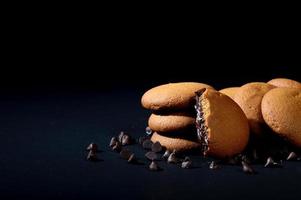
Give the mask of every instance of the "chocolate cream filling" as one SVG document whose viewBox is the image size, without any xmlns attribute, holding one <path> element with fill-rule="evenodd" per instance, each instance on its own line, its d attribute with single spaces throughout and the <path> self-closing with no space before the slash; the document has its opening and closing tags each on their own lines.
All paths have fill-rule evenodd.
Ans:
<svg viewBox="0 0 301 200">
<path fill-rule="evenodd" d="M 205 155 L 209 148 L 208 145 L 209 142 L 208 137 L 208 128 L 205 124 L 205 120 L 202 106 L 201 101 L 202 103 L 202 95 L 205 90 L 200 90 L 196 92 L 196 102 L 195 106 L 196 114 L 196 120 L 197 136 L 199 141 L 201 145 L 202 153 Z"/>
</svg>

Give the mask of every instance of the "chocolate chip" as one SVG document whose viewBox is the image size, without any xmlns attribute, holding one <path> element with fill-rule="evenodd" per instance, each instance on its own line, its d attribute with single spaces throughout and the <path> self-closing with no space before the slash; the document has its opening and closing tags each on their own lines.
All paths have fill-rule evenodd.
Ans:
<svg viewBox="0 0 301 200">
<path fill-rule="evenodd" d="M 250 164 L 251 162 L 249 158 L 248 159 L 247 155 L 242 155 L 241 160 L 245 162 Z"/>
<path fill-rule="evenodd" d="M 152 147 L 153 142 L 151 140 L 147 139 L 143 142 L 143 144 L 142 145 L 144 149 L 151 149 Z"/>
<path fill-rule="evenodd" d="M 112 148 L 113 151 L 120 152 L 121 148 L 121 146 L 119 142 L 117 141 L 113 147 Z"/>
<path fill-rule="evenodd" d="M 170 151 L 168 150 L 166 150 L 162 157 L 164 159 L 168 159 L 168 158 L 170 155 Z"/>
<path fill-rule="evenodd" d="M 209 166 L 209 169 L 215 170 L 220 168 L 220 166 L 214 161 L 212 161 Z"/>
<path fill-rule="evenodd" d="M 254 161 L 259 160 L 258 152 L 257 149 L 253 149 L 252 153 L 253 159 L 256 160 Z"/>
<path fill-rule="evenodd" d="M 239 154 L 235 156 L 234 159 L 240 162 L 242 160 L 242 156 L 244 155 L 241 154 Z"/>
<path fill-rule="evenodd" d="M 191 168 L 192 164 L 192 161 L 191 160 L 187 160 L 187 161 L 182 162 L 181 167 L 186 169 Z"/>
<path fill-rule="evenodd" d="M 297 160 L 298 158 L 297 154 L 295 152 L 291 152 L 288 156 L 286 160 Z"/>
<path fill-rule="evenodd" d="M 90 150 L 87 156 L 87 160 L 92 161 L 97 161 L 98 159 L 97 155 L 95 151 Z"/>
<path fill-rule="evenodd" d="M 142 145 L 144 141 L 148 139 L 148 137 L 144 136 L 140 137 L 139 137 L 138 141 L 140 145 Z"/>
<path fill-rule="evenodd" d="M 146 158 L 152 161 L 154 160 L 158 160 L 158 155 L 154 152 L 150 151 L 146 153 L 145 156 Z"/>
<path fill-rule="evenodd" d="M 156 162 L 152 161 L 150 165 L 149 164 L 149 169 L 152 171 L 158 171 L 159 169 L 159 168 Z"/>
<path fill-rule="evenodd" d="M 91 151 L 96 152 L 98 151 L 98 145 L 94 143 L 91 143 L 86 149 L 87 151 Z"/>
<path fill-rule="evenodd" d="M 189 157 L 187 156 L 186 156 L 183 161 L 184 162 L 191 161 Z"/>
<path fill-rule="evenodd" d="M 241 163 L 243 168 L 243 172 L 247 173 L 248 174 L 253 174 L 256 172 L 254 170 L 247 162 L 243 161 Z"/>
<path fill-rule="evenodd" d="M 137 160 L 134 154 L 131 154 L 129 158 L 128 157 L 128 162 L 131 163 L 135 163 Z"/>
<path fill-rule="evenodd" d="M 174 150 L 169 156 L 167 160 L 168 163 L 178 163 L 179 161 L 179 160 L 176 155 L 176 151 Z"/>
<path fill-rule="evenodd" d="M 161 142 L 156 141 L 158 142 L 153 143 L 151 148 L 152 150 L 152 151 L 157 153 L 161 152 L 163 148 L 162 147 L 160 143 Z"/>
<path fill-rule="evenodd" d="M 121 131 L 119 135 L 118 136 L 118 140 L 121 144 L 122 143 L 122 139 L 125 133 L 124 131 Z"/>
<path fill-rule="evenodd" d="M 239 154 L 233 157 L 227 159 L 229 160 L 225 160 L 226 162 L 227 163 L 231 165 L 240 165 L 241 163 L 241 161 L 243 161 L 250 164 L 251 162 L 252 164 L 253 159 L 248 156 L 245 154 Z M 253 157 L 253 155 L 249 155 L 252 157 Z"/>
<path fill-rule="evenodd" d="M 128 160 L 132 153 L 127 149 L 122 149 L 120 152 L 121 159 L 122 158 L 126 160 Z"/>
<path fill-rule="evenodd" d="M 264 166 L 265 167 L 282 167 L 282 165 L 276 162 L 271 158 L 273 157 L 268 157 L 266 162 Z"/>
<path fill-rule="evenodd" d="M 109 145 L 111 148 L 116 144 L 117 140 L 117 138 L 116 137 L 112 137 Z"/>
<path fill-rule="evenodd" d="M 147 135 L 151 135 L 153 132 L 150 127 L 146 127 L 146 129 L 145 130 Z"/>
<path fill-rule="evenodd" d="M 123 146 L 126 145 L 130 145 L 131 143 L 131 137 L 128 135 L 125 134 L 122 136 L 121 143 Z"/>
<path fill-rule="evenodd" d="M 264 167 L 268 167 L 272 166 L 275 162 L 274 161 L 271 157 L 268 157 L 266 162 L 264 166 Z"/>
</svg>

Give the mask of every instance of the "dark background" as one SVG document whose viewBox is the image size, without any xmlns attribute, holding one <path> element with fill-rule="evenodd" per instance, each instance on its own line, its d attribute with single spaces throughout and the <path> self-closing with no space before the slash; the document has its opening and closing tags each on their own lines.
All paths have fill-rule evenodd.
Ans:
<svg viewBox="0 0 301 200">
<path fill-rule="evenodd" d="M 227 198 L 252 199 L 256 198 L 295 199 L 301 195 L 298 187 L 301 176 L 301 164 L 296 162 L 286 163 L 283 169 L 266 169 L 259 165 L 254 167 L 259 173 L 253 176 L 242 174 L 240 167 L 225 166 L 217 171 L 209 171 L 206 160 L 194 155 L 195 169 L 183 170 L 176 166 L 159 162 L 164 171 L 154 173 L 147 170 L 148 163 L 143 157 L 144 151 L 137 145 L 129 147 L 141 158 L 143 165 L 130 165 L 121 159 L 107 147 L 110 138 L 123 130 L 129 131 L 135 138 L 143 135 L 149 113 L 140 106 L 141 95 L 148 89 L 159 84 L 180 81 L 195 81 L 207 83 L 219 89 L 232 86 L 238 86 L 251 81 L 267 81 L 276 77 L 286 77 L 300 81 L 300 45 L 298 33 L 291 20 L 256 20 L 247 18 L 236 22 L 240 17 L 229 18 L 208 16 L 212 21 L 205 20 L 198 22 L 170 17 L 157 20 L 152 17 L 140 19 L 140 15 L 115 17 L 112 13 L 106 17 L 102 16 L 77 17 L 70 15 L 56 19 L 53 13 L 40 19 L 41 14 L 26 13 L 26 17 L 18 16 L 2 30 L 6 37 L 2 37 L 3 47 L 0 81 L 0 199 L 85 199 L 90 198 L 111 199 L 187 199 L 204 198 L 208 199 Z M 85 147 L 91 142 L 98 143 L 102 151 L 99 155 L 102 161 L 95 163 L 85 161 Z"/>
</svg>

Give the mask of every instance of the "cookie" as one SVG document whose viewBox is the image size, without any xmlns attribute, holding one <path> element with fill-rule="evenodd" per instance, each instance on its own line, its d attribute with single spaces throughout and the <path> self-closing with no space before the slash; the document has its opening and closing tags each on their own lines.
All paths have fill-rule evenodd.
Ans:
<svg viewBox="0 0 301 200">
<path fill-rule="evenodd" d="M 228 87 L 230 88 L 225 88 L 219 91 L 220 92 L 228 96 L 232 99 L 234 99 L 234 96 L 239 88 L 240 87 Z"/>
<path fill-rule="evenodd" d="M 301 89 L 293 88 L 276 88 L 271 90 L 263 96 L 261 107 L 263 117 L 267 125 L 276 133 L 282 136 L 290 141 L 298 147 L 301 147 Z"/>
<path fill-rule="evenodd" d="M 252 82 L 254 83 L 249 83 L 242 86 L 238 89 L 234 98 L 235 102 L 241 107 L 249 121 L 249 124 L 251 132 L 258 136 L 262 134 L 265 127 L 266 126 L 262 116 L 261 109 L 261 102 L 264 95 L 269 91 L 276 87 L 269 84 L 260 82 Z"/>
<path fill-rule="evenodd" d="M 144 108 L 156 111 L 169 110 L 184 110 L 192 107 L 195 102 L 194 96 L 195 98 L 195 92 L 200 89 L 205 88 L 213 88 L 207 84 L 192 82 L 181 82 L 179 83 L 171 83 L 155 87 L 149 90 L 142 96 L 141 103 Z"/>
<path fill-rule="evenodd" d="M 154 132 L 151 138 L 151 140 L 153 143 L 158 142 L 167 149 L 171 151 L 176 150 L 177 152 L 196 151 L 200 149 L 201 145 L 196 141 L 190 140 L 183 137 L 178 137 L 180 136 L 175 137 L 167 136 L 160 134 L 159 134 L 156 132 Z"/>
<path fill-rule="evenodd" d="M 217 91 L 210 89 L 204 89 L 197 92 L 197 102 L 196 106 L 197 116 L 196 120 L 197 128 L 197 133 L 199 141 L 202 146 L 202 151 L 204 155 L 208 155 L 221 158 L 231 157 L 242 152 L 247 145 L 249 138 L 249 130 L 248 121 L 244 113 L 240 107 L 229 97 Z"/>
<path fill-rule="evenodd" d="M 269 84 L 273 85 L 277 87 L 281 87 L 296 88 L 300 88 L 301 90 L 301 83 L 297 81 L 285 78 L 276 78 L 274 79 L 273 79 L 267 82 Z"/>
<path fill-rule="evenodd" d="M 187 130 L 191 130 L 195 125 L 195 118 L 194 116 L 190 114 L 180 113 L 179 114 L 175 113 L 175 114 L 166 115 L 162 115 L 152 114 L 151 115 L 148 121 L 148 124 L 150 128 L 154 131 L 161 132 L 179 132 Z"/>
</svg>

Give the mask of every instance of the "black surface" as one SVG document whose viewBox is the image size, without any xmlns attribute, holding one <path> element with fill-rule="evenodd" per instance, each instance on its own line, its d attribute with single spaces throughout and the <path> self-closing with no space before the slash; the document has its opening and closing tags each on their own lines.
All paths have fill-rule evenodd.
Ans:
<svg viewBox="0 0 301 200">
<path fill-rule="evenodd" d="M 138 145 L 128 146 L 141 159 L 142 165 L 132 165 L 123 160 L 108 148 L 109 139 L 123 130 L 127 131 L 136 138 L 143 135 L 149 112 L 140 107 L 140 99 L 145 89 L 160 82 L 140 82 L 136 80 L 135 84 L 131 83 L 121 87 L 112 84 L 106 89 L 102 87 L 89 89 L 85 88 L 44 88 L 40 86 L 34 89 L 2 90 L 0 101 L 0 164 L 0 199 L 85 199 L 89 198 L 108 199 L 208 199 L 228 198 L 249 199 L 263 198 L 274 199 L 296 199 L 300 198 L 299 183 L 301 176 L 301 162 L 285 162 L 284 168 L 267 169 L 260 165 L 253 166 L 258 174 L 249 176 L 243 173 L 240 167 L 234 166 L 224 166 L 220 169 L 215 171 L 209 170 L 207 160 L 197 156 L 191 156 L 196 168 L 185 170 L 176 165 L 169 165 L 164 162 L 157 163 L 164 169 L 159 172 L 152 172 L 147 169 L 149 163 L 143 156 L 146 151 Z M 102 151 L 98 154 L 102 161 L 92 163 L 85 160 L 86 153 L 85 148 L 91 142 L 96 142 Z M 231 86 L 220 79 L 215 86 L 220 89 L 222 85 Z M 198 80 L 202 82 L 202 77 Z"/>
</svg>

